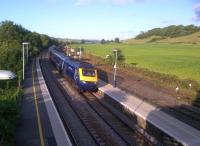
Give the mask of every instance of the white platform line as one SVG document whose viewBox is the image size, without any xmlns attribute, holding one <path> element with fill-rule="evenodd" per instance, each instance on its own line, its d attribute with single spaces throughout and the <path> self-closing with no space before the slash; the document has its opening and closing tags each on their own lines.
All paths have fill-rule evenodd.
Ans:
<svg viewBox="0 0 200 146">
<path fill-rule="evenodd" d="M 72 144 L 68 136 L 61 119 L 55 106 L 51 96 L 49 93 L 49 92 L 43 77 L 39 63 L 39 58 L 37 58 L 36 61 L 36 65 L 38 78 L 40 86 L 40 87 L 45 104 L 48 115 L 52 128 L 57 145 L 58 146 L 72 146 Z"/>
</svg>

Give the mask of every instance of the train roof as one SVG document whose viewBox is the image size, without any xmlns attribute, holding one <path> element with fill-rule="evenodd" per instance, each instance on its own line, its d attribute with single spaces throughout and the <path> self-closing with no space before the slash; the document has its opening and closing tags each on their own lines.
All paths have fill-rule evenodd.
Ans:
<svg viewBox="0 0 200 146">
<path fill-rule="evenodd" d="M 50 51 L 52 52 L 57 56 L 63 60 L 67 59 L 66 55 L 58 50 L 54 48 L 51 49 L 50 47 Z"/>
<path fill-rule="evenodd" d="M 89 69 L 94 68 L 92 64 L 85 62 L 80 61 L 78 60 L 72 59 L 72 58 L 67 56 L 62 52 L 60 52 L 60 51 L 55 48 L 57 47 L 52 47 L 51 46 L 50 51 L 60 58 L 60 59 L 64 60 L 64 62 L 75 68 L 87 68 Z"/>
<path fill-rule="evenodd" d="M 75 68 L 88 68 L 89 69 L 94 68 L 92 64 L 85 62 L 84 62 L 77 60 L 71 58 L 66 56 L 67 60 L 66 58 L 65 63 L 69 64 L 69 65 L 74 67 Z"/>
</svg>

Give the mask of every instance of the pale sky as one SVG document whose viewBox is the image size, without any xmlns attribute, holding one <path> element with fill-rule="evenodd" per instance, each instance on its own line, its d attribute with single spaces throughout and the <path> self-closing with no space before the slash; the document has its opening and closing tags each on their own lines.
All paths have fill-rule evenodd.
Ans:
<svg viewBox="0 0 200 146">
<path fill-rule="evenodd" d="M 192 24 L 200 26 L 200 0 L 0 0 L 0 21 L 9 20 L 21 25 L 29 30 L 55 37 L 81 39 L 113 39 L 118 36 L 121 39 L 132 38 L 142 31 L 146 31 L 153 28 L 160 27 L 164 27 L 170 25 L 187 25 Z"/>
</svg>

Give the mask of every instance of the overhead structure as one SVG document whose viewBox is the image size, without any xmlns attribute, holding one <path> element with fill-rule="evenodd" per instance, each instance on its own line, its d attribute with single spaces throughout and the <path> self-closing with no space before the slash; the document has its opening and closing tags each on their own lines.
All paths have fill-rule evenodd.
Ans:
<svg viewBox="0 0 200 146">
<path fill-rule="evenodd" d="M 0 70 L 0 80 L 8 80 L 16 78 L 16 74 L 10 71 L 6 70 Z"/>
</svg>

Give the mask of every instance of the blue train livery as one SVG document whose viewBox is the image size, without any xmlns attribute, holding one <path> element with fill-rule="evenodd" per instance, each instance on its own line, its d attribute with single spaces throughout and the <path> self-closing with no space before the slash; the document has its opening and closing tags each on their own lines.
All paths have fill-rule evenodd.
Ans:
<svg viewBox="0 0 200 146">
<path fill-rule="evenodd" d="M 97 71 L 92 65 L 88 63 L 75 60 L 67 56 L 63 53 L 57 50 L 56 47 L 57 46 L 53 46 L 49 48 L 49 57 L 50 59 L 56 67 L 57 69 L 63 76 L 68 78 L 72 80 L 75 84 L 79 91 L 95 91 L 97 88 L 97 83 L 98 79 L 97 75 Z"/>
</svg>

